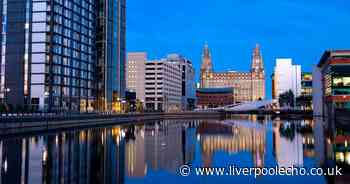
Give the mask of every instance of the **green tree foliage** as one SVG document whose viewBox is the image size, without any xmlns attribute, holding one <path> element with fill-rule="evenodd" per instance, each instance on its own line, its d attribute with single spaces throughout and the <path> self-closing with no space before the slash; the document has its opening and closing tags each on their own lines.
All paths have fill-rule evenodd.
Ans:
<svg viewBox="0 0 350 184">
<path fill-rule="evenodd" d="M 293 90 L 288 90 L 290 91 L 285 92 L 281 94 L 280 94 L 279 98 L 279 102 L 280 106 L 288 106 L 293 107 L 294 105 L 294 95 L 292 91 Z"/>
</svg>

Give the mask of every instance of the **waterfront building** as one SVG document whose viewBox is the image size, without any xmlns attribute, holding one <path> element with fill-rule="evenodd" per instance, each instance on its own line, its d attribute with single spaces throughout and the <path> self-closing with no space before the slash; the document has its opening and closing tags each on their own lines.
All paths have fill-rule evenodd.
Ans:
<svg viewBox="0 0 350 184">
<path fill-rule="evenodd" d="M 276 61 L 276 65 L 274 69 L 273 80 L 273 91 L 273 95 L 274 99 L 278 99 L 281 94 L 289 91 L 290 90 L 292 91 L 295 97 L 297 97 L 301 95 L 301 66 L 299 65 L 293 65 L 292 63 L 292 59 L 290 58 L 277 58 Z"/>
<path fill-rule="evenodd" d="M 112 94 L 123 95 L 123 88 L 125 48 L 125 0 L 113 0 L 108 1 L 86 0 L 44 1 L 25 0 L 21 1 L 11 1 L 5 0 L 0 3 L 2 17 L 0 21 L 2 28 L 0 62 L 2 66 L 0 72 L 0 96 L 2 102 L 16 106 L 31 106 L 42 111 L 60 111 L 81 112 L 92 111 L 96 109 L 96 100 L 103 101 L 103 109 L 98 102 L 97 108 L 101 110 L 111 109 Z"/>
<path fill-rule="evenodd" d="M 97 79 L 98 83 L 97 88 L 97 109 L 100 111 L 118 111 L 121 102 L 125 96 L 126 80 L 125 74 L 126 52 L 126 0 L 95 0 L 97 4 L 96 15 L 97 13 L 97 30 L 96 34 L 97 43 L 96 41 L 97 53 Z"/>
<path fill-rule="evenodd" d="M 147 111 L 155 111 L 172 112 L 181 110 L 182 92 L 182 71 L 179 64 L 176 62 L 168 62 L 165 58 L 160 60 L 150 61 L 146 62 L 145 92 L 145 105 Z"/>
<path fill-rule="evenodd" d="M 337 116 L 337 113 L 341 113 L 343 111 L 348 111 L 350 108 L 350 50 L 335 50 L 333 51 L 325 51 L 320 60 L 318 64 L 314 69 L 313 76 L 313 91 L 314 113 L 316 115 L 321 115 L 326 116 L 330 115 Z"/>
<path fill-rule="evenodd" d="M 264 69 L 263 60 L 260 51 L 260 46 L 257 44 L 253 51 L 252 60 L 251 70 L 248 72 L 238 72 L 234 71 L 224 72 L 215 72 L 213 68 L 212 60 L 211 55 L 209 48 L 207 44 L 205 44 L 203 51 L 200 78 L 200 88 L 234 88 L 235 98 L 237 102 L 243 102 L 260 100 L 265 99 L 265 73 Z"/>
<path fill-rule="evenodd" d="M 312 73 L 310 72 L 302 72 L 301 83 L 301 96 L 312 96 Z"/>
<path fill-rule="evenodd" d="M 196 90 L 197 102 L 197 108 L 205 109 L 210 108 L 222 107 L 227 105 L 231 105 L 235 103 L 234 89 L 232 88 L 200 88 Z"/>
<path fill-rule="evenodd" d="M 126 69 L 126 77 L 127 89 L 131 91 L 136 92 L 136 98 L 142 102 L 145 102 L 145 72 L 147 57 L 147 53 L 143 52 L 132 52 L 128 53 Z"/>
<path fill-rule="evenodd" d="M 9 104 L 18 105 L 31 104 L 42 109 L 59 110 L 85 111 L 91 109 L 95 98 L 93 94 L 94 87 L 94 79 L 96 63 L 95 45 L 95 38 L 94 34 L 96 27 L 96 20 L 88 17 L 96 17 L 96 2 L 87 0 L 72 1 L 39 1 L 28 0 L 24 1 L 2 1 L 1 7 L 2 11 L 2 17 L 1 21 L 2 29 L 2 35 L 1 40 L 2 44 L 1 61 L 1 78 L 0 82 L 1 92 L 1 97 Z"/>
<path fill-rule="evenodd" d="M 130 91 L 125 91 L 125 100 L 122 101 L 123 112 L 135 112 L 137 110 L 137 106 L 138 102 L 136 96 L 136 92 Z"/>
<path fill-rule="evenodd" d="M 167 62 L 177 63 L 180 67 L 182 73 L 181 74 L 181 97 L 182 95 L 181 103 L 182 105 L 181 110 L 184 111 L 189 110 L 193 110 L 195 105 L 196 94 L 195 89 L 195 70 L 193 66 L 191 61 L 178 54 L 170 54 L 166 57 Z"/>
<path fill-rule="evenodd" d="M 301 81 L 301 92 L 300 96 L 297 97 L 297 106 L 304 110 L 311 110 L 312 108 L 312 73 L 310 72 L 302 72 Z"/>
</svg>

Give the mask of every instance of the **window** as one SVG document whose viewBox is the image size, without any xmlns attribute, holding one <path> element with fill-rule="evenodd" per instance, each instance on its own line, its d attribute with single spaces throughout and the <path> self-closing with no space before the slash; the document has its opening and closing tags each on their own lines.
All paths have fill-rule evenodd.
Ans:
<svg viewBox="0 0 350 184">
<path fill-rule="evenodd" d="M 45 52 L 46 51 L 45 48 L 45 44 L 41 43 L 43 44 L 32 44 L 32 52 Z"/>
<path fill-rule="evenodd" d="M 37 75 L 33 74 L 31 77 L 31 82 L 35 84 L 36 83 L 44 83 L 45 76 L 43 74 Z"/>
<path fill-rule="evenodd" d="M 33 13 L 33 19 L 32 17 L 33 22 L 41 22 L 46 21 L 46 13 L 45 12 L 41 12 L 39 13 Z"/>
<path fill-rule="evenodd" d="M 350 86 L 350 77 L 334 77 L 333 80 L 333 86 L 340 87 L 346 86 Z"/>
<path fill-rule="evenodd" d="M 32 31 L 35 32 L 45 32 L 46 30 L 46 23 L 33 23 L 32 26 Z"/>
<path fill-rule="evenodd" d="M 32 59 L 32 63 L 45 63 L 45 54 L 32 54 L 32 58 L 30 59 Z"/>
<path fill-rule="evenodd" d="M 36 2 L 34 3 L 33 4 L 33 11 L 46 11 L 47 7 L 46 6 L 46 2 Z"/>
<path fill-rule="evenodd" d="M 46 34 L 44 33 L 32 33 L 32 42 L 45 42 L 46 40 Z"/>
<path fill-rule="evenodd" d="M 45 64 L 32 64 L 32 73 L 45 73 Z"/>
</svg>

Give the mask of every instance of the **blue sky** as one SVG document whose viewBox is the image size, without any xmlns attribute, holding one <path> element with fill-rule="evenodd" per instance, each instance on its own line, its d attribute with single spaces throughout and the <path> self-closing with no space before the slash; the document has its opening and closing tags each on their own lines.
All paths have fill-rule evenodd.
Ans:
<svg viewBox="0 0 350 184">
<path fill-rule="evenodd" d="M 277 57 L 292 57 L 295 64 L 302 64 L 302 71 L 312 71 L 312 67 L 317 63 L 324 50 L 329 49 L 350 49 L 350 0 L 344 0 L 154 0 L 150 1 L 142 0 L 127 0 L 127 51 L 146 51 L 150 59 L 162 58 L 169 53 L 179 53 L 193 61 L 198 76 L 201 59 L 201 52 L 204 44 L 207 40 L 212 52 L 212 57 L 215 70 L 249 70 L 251 62 L 251 53 L 256 43 L 260 43 L 266 70 L 267 84 L 267 96 L 271 98 L 271 82 L 270 77 Z"/>
</svg>

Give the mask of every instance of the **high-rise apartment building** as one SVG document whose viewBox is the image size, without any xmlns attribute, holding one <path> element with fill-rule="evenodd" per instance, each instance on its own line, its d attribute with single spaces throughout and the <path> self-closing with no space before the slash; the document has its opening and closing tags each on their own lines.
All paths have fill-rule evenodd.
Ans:
<svg viewBox="0 0 350 184">
<path fill-rule="evenodd" d="M 0 5 L 1 15 L 0 23 L 2 35 L 0 39 L 1 43 L 0 72 L 0 97 L 4 103 L 15 105 L 29 105 L 41 110 L 54 111 L 74 111 L 79 112 L 92 111 L 98 108 L 96 99 L 103 99 L 108 102 L 112 101 L 113 94 L 122 97 L 125 84 L 124 79 L 125 44 L 125 0 L 104 1 L 100 0 L 53 0 L 49 1 L 27 0 L 17 1 L 3 0 Z"/>
<path fill-rule="evenodd" d="M 126 87 L 129 91 L 136 92 L 136 98 L 142 102 L 146 101 L 145 100 L 145 73 L 147 57 L 147 53 L 143 52 L 130 52 L 127 57 L 126 72 Z"/>
<path fill-rule="evenodd" d="M 272 91 L 274 92 L 273 97 L 275 97 L 275 99 L 279 99 L 280 94 L 284 93 L 290 90 L 292 91 L 295 97 L 297 97 L 301 95 L 301 66 L 299 65 L 293 65 L 292 63 L 292 59 L 288 58 L 280 58 L 276 59 L 276 65 L 274 69 L 273 80 L 272 80 L 274 84 L 272 85 L 274 89 Z"/>
<path fill-rule="evenodd" d="M 96 41 L 97 49 L 97 79 L 98 83 L 97 88 L 97 109 L 101 111 L 117 111 L 119 104 L 124 97 L 126 85 L 125 67 L 126 59 L 125 41 L 126 33 L 126 0 L 95 0 L 98 2 L 97 7 L 97 43 Z"/>
<path fill-rule="evenodd" d="M 151 111 L 157 111 L 172 112 L 181 110 L 182 90 L 182 80 L 181 76 L 182 72 L 180 65 L 176 62 L 169 62 L 165 59 L 158 61 L 150 61 L 146 62 L 145 92 L 145 96 L 146 110 Z"/>
<path fill-rule="evenodd" d="M 263 61 L 260 51 L 259 45 L 256 45 L 253 52 L 251 70 L 248 72 L 238 72 L 234 71 L 222 72 L 214 72 L 213 67 L 210 51 L 208 45 L 206 44 L 203 50 L 201 70 L 200 79 L 200 88 L 234 88 L 235 101 L 239 102 L 254 101 L 262 99 L 265 99 L 265 75 Z"/>
</svg>

